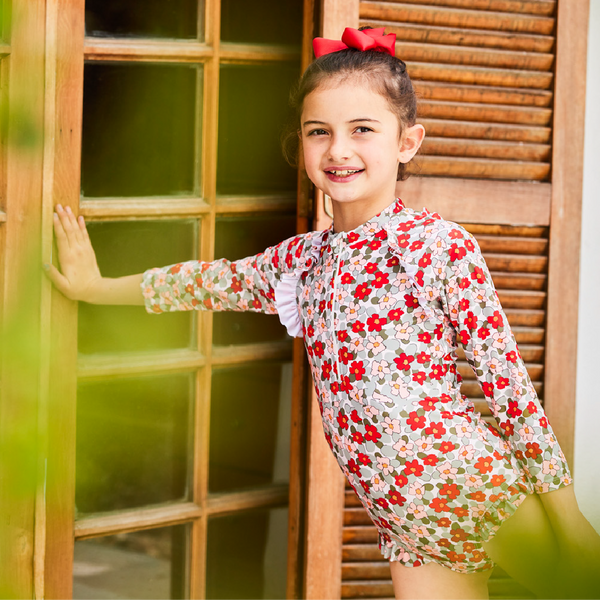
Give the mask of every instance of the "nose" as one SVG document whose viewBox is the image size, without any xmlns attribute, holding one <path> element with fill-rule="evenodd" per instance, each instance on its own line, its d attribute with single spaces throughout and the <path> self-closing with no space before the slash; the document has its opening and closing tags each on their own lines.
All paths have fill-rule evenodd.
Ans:
<svg viewBox="0 0 600 600">
<path fill-rule="evenodd" d="M 330 143 L 328 150 L 328 158 L 333 163 L 339 163 L 348 160 L 352 155 L 351 145 L 348 137 L 342 134 L 333 134 Z"/>
</svg>

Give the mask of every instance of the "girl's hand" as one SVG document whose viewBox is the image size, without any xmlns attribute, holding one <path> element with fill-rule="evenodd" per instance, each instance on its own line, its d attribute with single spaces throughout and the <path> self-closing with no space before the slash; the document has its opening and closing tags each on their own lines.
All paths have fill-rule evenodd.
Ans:
<svg viewBox="0 0 600 600">
<path fill-rule="evenodd" d="M 95 293 L 101 286 L 103 279 L 101 275 L 85 224 L 82 216 L 77 219 L 68 206 L 65 210 L 59 203 L 53 218 L 58 250 L 58 257 L 62 273 L 51 264 L 47 266 L 47 275 L 58 290 L 68 298 L 72 300 L 94 302 Z"/>
</svg>

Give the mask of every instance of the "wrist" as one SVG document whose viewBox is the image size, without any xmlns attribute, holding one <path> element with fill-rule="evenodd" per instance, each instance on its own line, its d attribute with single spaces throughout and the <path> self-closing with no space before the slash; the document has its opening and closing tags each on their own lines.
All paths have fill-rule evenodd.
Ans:
<svg viewBox="0 0 600 600">
<path fill-rule="evenodd" d="M 106 302 L 102 301 L 106 294 L 108 279 L 101 276 L 99 276 L 90 283 L 79 300 L 92 304 L 102 304 Z"/>
</svg>

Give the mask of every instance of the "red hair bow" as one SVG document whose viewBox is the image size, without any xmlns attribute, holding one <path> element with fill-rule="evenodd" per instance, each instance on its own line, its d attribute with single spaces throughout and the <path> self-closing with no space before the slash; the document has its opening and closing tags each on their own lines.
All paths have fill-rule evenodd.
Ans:
<svg viewBox="0 0 600 600">
<path fill-rule="evenodd" d="M 353 28 L 347 27 L 342 36 L 341 41 L 316 37 L 313 41 L 313 47 L 316 59 L 326 54 L 332 53 L 350 48 L 354 48 L 362 51 L 369 50 L 374 50 L 384 52 L 389 54 L 395 57 L 395 50 L 396 34 L 384 34 L 384 27 L 373 29 L 366 29 L 361 31 Z"/>
</svg>

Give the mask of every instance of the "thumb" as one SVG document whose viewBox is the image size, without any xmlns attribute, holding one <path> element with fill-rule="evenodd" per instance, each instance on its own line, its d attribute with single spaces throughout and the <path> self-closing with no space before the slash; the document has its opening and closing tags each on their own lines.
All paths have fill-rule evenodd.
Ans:
<svg viewBox="0 0 600 600">
<path fill-rule="evenodd" d="M 68 297 L 69 282 L 65 276 L 61 274 L 55 266 L 51 264 L 44 264 L 43 267 L 44 273 L 56 288 L 64 295 Z"/>
</svg>

